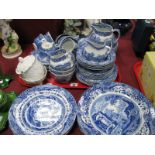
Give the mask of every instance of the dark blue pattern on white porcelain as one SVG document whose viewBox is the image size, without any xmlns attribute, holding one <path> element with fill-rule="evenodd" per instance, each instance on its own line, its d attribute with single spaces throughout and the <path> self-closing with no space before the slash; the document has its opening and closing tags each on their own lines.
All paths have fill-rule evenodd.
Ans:
<svg viewBox="0 0 155 155">
<path fill-rule="evenodd" d="M 44 50 L 41 45 L 42 45 L 42 43 L 46 41 L 52 43 L 54 43 L 54 41 L 49 32 L 48 31 L 45 35 L 41 34 L 38 34 L 40 35 L 35 38 L 33 43 L 37 46 L 38 49 L 40 49 Z"/>
<path fill-rule="evenodd" d="M 62 34 L 58 36 L 55 41 L 56 44 L 59 45 L 63 43 L 63 41 L 69 38 L 76 42 L 78 42 L 79 38 L 79 36 L 73 36 Z"/>
<path fill-rule="evenodd" d="M 100 61 L 96 59 L 96 61 L 91 60 L 91 56 L 89 59 L 87 56 L 87 58 L 83 55 L 82 50 L 83 49 L 79 48 L 76 53 L 76 58 L 78 63 L 81 65 L 86 68 L 90 68 L 92 65 L 92 69 L 93 68 L 97 70 L 101 70 L 100 69 L 104 68 L 104 66 L 111 64 L 113 64 L 115 62 L 116 56 L 115 52 L 111 51 L 108 55 L 105 61 Z"/>
<path fill-rule="evenodd" d="M 112 47 L 114 48 L 117 43 L 120 36 L 120 31 L 117 29 L 113 29 L 112 26 L 105 23 L 98 23 L 96 24 L 92 24 L 92 30 L 90 34 L 89 34 L 87 38 L 91 41 L 102 45 L 105 41 L 107 39 L 109 39 L 110 42 L 106 44 L 110 46 L 112 42 Z M 117 36 L 116 34 L 117 32 Z"/>
<path fill-rule="evenodd" d="M 51 55 L 50 62 L 50 67 L 54 69 L 55 70 L 61 71 L 65 71 L 70 69 L 74 67 L 75 67 L 75 58 L 73 53 L 69 53 L 69 54 L 62 55 L 61 57 L 56 58 L 52 58 L 52 57 Z"/>
<path fill-rule="evenodd" d="M 112 135 L 121 134 L 139 134 L 137 135 L 146 134 L 155 134 L 155 111 L 153 107 L 146 97 L 137 90 L 125 84 L 119 83 L 101 83 L 94 86 L 86 91 L 85 92 L 80 99 L 78 105 L 79 105 L 78 122 L 82 132 L 86 134 L 100 135 L 101 134 L 114 134 Z"/>
<path fill-rule="evenodd" d="M 44 65 L 49 65 L 49 62 L 50 58 L 46 53 L 42 53 L 37 50 L 33 51 L 32 50 L 32 55 L 33 55 Z"/>
<path fill-rule="evenodd" d="M 13 103 L 10 109 L 9 114 L 9 121 L 10 127 L 14 134 L 39 134 L 37 135 L 44 134 L 66 134 L 71 128 L 72 127 L 76 117 L 77 110 L 77 106 L 75 100 L 71 94 L 69 92 L 62 88 L 56 86 L 48 85 L 41 85 L 43 86 L 38 86 L 28 89 L 19 95 L 18 97 Z"/>
<path fill-rule="evenodd" d="M 109 77 L 111 77 L 111 75 L 115 75 L 116 73 L 116 77 L 117 76 L 116 72 L 117 73 L 116 65 L 114 65 L 110 70 L 104 71 L 106 70 L 100 71 L 87 70 L 82 67 L 78 65 L 77 68 L 77 69 L 81 75 L 83 75 L 86 79 L 89 78 L 87 79 L 99 80 L 103 80 Z"/>
<path fill-rule="evenodd" d="M 118 73 L 117 67 L 115 67 L 111 75 L 107 76 L 104 77 L 104 75 L 101 79 L 101 77 L 99 78 L 95 76 L 94 77 L 90 76 L 85 76 L 85 74 L 81 74 L 81 73 L 77 71 L 76 76 L 78 80 L 87 85 L 92 86 L 95 84 L 102 83 L 100 82 L 105 83 L 107 83 L 115 81 L 117 77 L 117 73 Z"/>
</svg>

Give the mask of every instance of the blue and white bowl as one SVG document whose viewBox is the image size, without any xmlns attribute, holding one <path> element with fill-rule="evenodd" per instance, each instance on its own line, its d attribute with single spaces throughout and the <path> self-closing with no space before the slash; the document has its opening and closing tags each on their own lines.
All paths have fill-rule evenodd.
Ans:
<svg viewBox="0 0 155 155">
<path fill-rule="evenodd" d="M 57 82 L 62 83 L 66 83 L 70 81 L 71 81 L 72 78 L 74 74 L 75 70 L 74 68 L 73 70 L 67 73 L 61 72 L 63 73 L 52 72 L 54 71 L 51 72 L 50 70 L 50 72 L 54 77 Z"/>
<path fill-rule="evenodd" d="M 141 93 L 137 90 L 125 84 L 119 83 L 100 83 L 85 91 L 85 92 L 80 99 L 78 105 L 79 109 L 78 116 L 78 123 L 81 130 L 84 134 L 97 135 L 142 135 L 155 134 L 155 109 L 147 98 Z"/>
<path fill-rule="evenodd" d="M 75 65 L 75 58 L 73 54 L 73 53 L 61 53 L 57 55 L 52 55 L 50 58 L 50 67 L 54 69 L 55 70 L 62 71 L 66 71 L 74 67 Z M 59 49 L 58 51 L 64 51 L 63 49 Z"/>
<path fill-rule="evenodd" d="M 32 88 L 28 89 L 20 94 L 13 103 L 9 111 L 9 115 L 8 117 L 9 121 L 9 125 L 14 134 L 21 135 L 61 135 L 66 134 L 69 132 L 73 125 L 75 121 L 77 113 L 77 105 L 75 100 L 73 96 L 66 90 L 62 88 L 48 84 L 48 85 L 37 86 Z"/>
</svg>

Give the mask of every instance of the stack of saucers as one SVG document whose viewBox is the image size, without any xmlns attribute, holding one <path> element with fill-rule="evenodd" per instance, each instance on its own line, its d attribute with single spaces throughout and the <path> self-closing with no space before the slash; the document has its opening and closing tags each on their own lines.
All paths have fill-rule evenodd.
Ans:
<svg viewBox="0 0 155 155">
<path fill-rule="evenodd" d="M 79 40 L 78 49 L 76 54 L 77 64 L 77 71 L 76 76 L 78 80 L 87 85 L 91 86 L 98 83 L 103 82 L 105 83 L 115 81 L 115 80 L 117 76 L 117 71 L 118 73 L 117 67 L 115 64 L 116 54 L 112 49 L 112 47 L 108 46 L 107 45 L 107 41 L 109 45 L 109 40 L 105 41 L 102 45 L 100 44 L 95 43 L 86 38 Z"/>
<path fill-rule="evenodd" d="M 58 49 L 54 51 L 51 55 L 50 60 L 49 70 L 51 73 L 55 78 L 58 82 L 62 83 L 69 82 L 71 80 L 75 70 L 75 58 L 73 54 L 74 53 L 68 53 L 66 50 L 58 48 Z"/>
</svg>

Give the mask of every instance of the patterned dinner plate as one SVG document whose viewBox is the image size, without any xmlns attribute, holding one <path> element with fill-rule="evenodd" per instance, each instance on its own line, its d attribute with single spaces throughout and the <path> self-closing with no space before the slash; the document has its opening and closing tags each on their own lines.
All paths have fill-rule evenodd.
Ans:
<svg viewBox="0 0 155 155">
<path fill-rule="evenodd" d="M 48 84 L 46 85 L 38 86 L 28 89 L 20 94 L 13 103 L 10 109 L 9 114 L 9 123 L 10 127 L 14 134 L 29 135 L 56 135 L 67 134 L 72 127 L 76 118 L 77 111 L 77 107 L 76 102 L 72 95 L 66 90 L 62 88 Z"/>
<path fill-rule="evenodd" d="M 78 123 L 81 130 L 84 134 L 101 135 L 99 134 L 117 135 L 121 135 L 136 134 L 140 135 L 143 134 L 155 134 L 155 111 L 153 107 L 146 97 L 141 93 L 137 90 L 125 84 L 112 82 L 105 84 L 101 83 L 97 85 L 95 85 L 84 93 L 79 101 Z"/>
</svg>

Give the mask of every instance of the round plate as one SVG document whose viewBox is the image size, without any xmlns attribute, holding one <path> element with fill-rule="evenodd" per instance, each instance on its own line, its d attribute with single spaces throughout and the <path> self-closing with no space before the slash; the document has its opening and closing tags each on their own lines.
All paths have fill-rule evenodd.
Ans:
<svg viewBox="0 0 155 155">
<path fill-rule="evenodd" d="M 10 109 L 9 114 L 9 123 L 10 127 L 14 134 L 29 135 L 52 135 L 67 134 L 73 125 L 75 120 L 77 111 L 77 107 L 76 102 L 72 95 L 66 90 L 62 88 L 48 84 L 48 85 L 37 86 L 32 88 L 28 89 L 19 95 L 13 103 Z"/>
<path fill-rule="evenodd" d="M 79 65 L 77 65 L 77 69 L 80 73 L 82 75 L 89 79 L 100 80 L 106 79 L 106 78 L 115 73 L 116 69 L 116 65 L 115 65 L 109 70 L 106 71 L 102 70 L 104 71 L 100 70 L 102 71 L 97 71 L 89 70 L 84 68 Z"/>
<path fill-rule="evenodd" d="M 87 75 L 87 77 L 80 73 L 81 72 L 76 72 L 76 78 L 81 82 L 87 85 L 92 86 L 95 84 L 102 83 L 100 82 L 105 83 L 107 83 L 112 82 L 116 80 L 118 74 L 118 70 L 116 66 L 115 67 L 111 75 L 104 77 L 103 75 L 103 79 L 97 79 L 97 77 L 90 77 L 92 76 L 88 77 Z"/>
<path fill-rule="evenodd" d="M 79 101 L 78 123 L 81 129 L 84 134 L 91 134 L 95 135 L 104 134 L 110 134 L 115 135 L 120 134 L 124 135 L 129 134 L 155 134 L 155 111 L 150 102 L 146 98 L 146 97 L 137 90 L 125 84 L 120 83 L 116 83 L 112 82 L 114 83 L 109 83 L 105 84 L 101 83 L 96 85 L 89 89 L 84 93 Z"/>
</svg>

